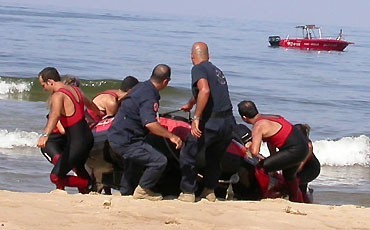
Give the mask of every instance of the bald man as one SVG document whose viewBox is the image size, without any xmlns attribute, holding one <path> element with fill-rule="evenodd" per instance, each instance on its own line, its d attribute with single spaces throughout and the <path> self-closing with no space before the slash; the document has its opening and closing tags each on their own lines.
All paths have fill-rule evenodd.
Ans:
<svg viewBox="0 0 370 230">
<path fill-rule="evenodd" d="M 108 140 L 112 149 L 121 156 L 126 168 L 124 174 L 121 179 L 121 186 L 120 191 L 122 195 L 130 195 L 133 193 L 133 199 L 146 199 L 154 201 L 163 199 L 162 195 L 151 191 L 159 180 L 167 165 L 167 160 L 166 156 L 154 148 L 146 141 L 146 137 L 149 133 L 169 139 L 178 149 L 182 147 L 182 140 L 176 135 L 171 133 L 158 122 L 157 118 L 160 96 L 159 91 L 163 90 L 168 84 L 171 79 L 171 69 L 168 65 L 160 64 L 154 68 L 150 79 L 138 84 L 122 102 L 111 127 L 108 132 Z M 137 179 L 137 170 L 144 169 L 141 177 Z M 138 185 L 134 191 L 133 189 L 136 185 L 138 179 Z"/>
<path fill-rule="evenodd" d="M 191 134 L 180 154 L 180 165 L 182 173 L 182 179 L 180 185 L 182 192 L 177 199 L 182 201 L 191 202 L 195 202 L 195 192 L 197 189 L 196 179 L 197 175 L 197 159 L 201 158 L 205 159 L 204 184 L 204 188 L 200 196 L 212 202 L 216 200 L 214 190 L 217 186 L 219 177 L 221 173 L 220 164 L 220 160 L 231 141 L 232 126 L 236 123 L 232 111 L 232 106 L 229 94 L 227 82 L 223 72 L 209 61 L 209 53 L 207 44 L 203 42 L 197 42 L 192 45 L 191 58 L 193 65 L 191 72 L 192 84 L 192 91 L 193 95 L 186 105 L 180 108 L 185 111 L 190 111 L 196 104 L 192 123 Z"/>
</svg>

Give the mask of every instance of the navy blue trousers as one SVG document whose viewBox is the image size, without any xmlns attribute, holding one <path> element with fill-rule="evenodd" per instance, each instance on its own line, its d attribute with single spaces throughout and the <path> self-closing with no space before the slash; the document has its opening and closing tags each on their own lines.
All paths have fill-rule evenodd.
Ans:
<svg viewBox="0 0 370 230">
<path fill-rule="evenodd" d="M 231 116 L 224 118 L 211 118 L 205 123 L 200 126 L 204 127 L 202 136 L 198 139 L 190 135 L 185 143 L 185 145 L 180 152 L 180 166 L 182 174 L 182 180 L 181 178 L 180 188 L 183 192 L 190 193 L 194 193 L 197 189 L 197 185 L 196 181 L 198 170 L 199 168 L 204 166 L 204 185 L 206 188 L 213 189 L 217 187 L 218 182 L 221 172 L 220 161 L 231 141 L 232 137 L 232 129 L 235 124 L 235 120 L 233 116 Z"/>
<path fill-rule="evenodd" d="M 124 161 L 125 169 L 123 175 L 121 179 L 121 187 L 120 192 L 124 195 L 128 195 L 132 194 L 133 190 L 136 186 L 137 182 L 142 188 L 149 189 L 155 186 L 159 180 L 162 174 L 166 167 L 167 163 L 167 158 L 161 153 L 155 149 L 149 144 L 143 141 L 139 141 L 129 145 L 123 146 L 118 145 L 114 143 L 110 143 L 112 149 L 117 153 L 122 156 L 122 160 Z"/>
</svg>

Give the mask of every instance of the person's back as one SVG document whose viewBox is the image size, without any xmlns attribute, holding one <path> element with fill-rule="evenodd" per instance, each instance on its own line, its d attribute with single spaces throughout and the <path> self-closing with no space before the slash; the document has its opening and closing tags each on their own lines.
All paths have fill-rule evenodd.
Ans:
<svg viewBox="0 0 370 230">
<path fill-rule="evenodd" d="M 93 101 L 97 106 L 102 113 L 103 114 L 106 116 L 114 116 L 117 111 L 120 95 L 120 90 L 111 89 L 100 93 L 94 97 Z"/>
<path fill-rule="evenodd" d="M 93 98 L 93 101 L 102 113 L 103 115 L 108 117 L 115 116 L 118 110 L 120 104 L 122 100 L 126 97 L 128 93 L 138 82 L 138 81 L 135 77 L 131 76 L 126 76 L 122 81 L 120 89 L 113 89 L 102 92 L 97 95 Z"/>
<path fill-rule="evenodd" d="M 155 101 L 159 101 L 159 95 L 153 89 L 153 87 L 150 81 L 145 81 L 140 83 L 131 91 L 129 96 L 123 100 L 121 104 L 111 127 L 108 134 L 111 141 L 119 143 L 123 145 L 132 143 L 132 136 L 136 140 L 140 139 L 143 140 L 148 131 L 144 126 L 141 116 L 145 116 L 140 112 L 140 105 L 145 102 L 155 104 Z M 154 122 L 153 118 L 157 111 L 154 110 L 150 111 L 145 111 L 148 112 L 147 116 L 152 118 L 152 121 L 150 118 L 146 118 L 146 121 Z M 126 135 L 127 139 L 122 139 L 122 135 Z M 157 107 L 158 110 L 158 104 Z"/>
<path fill-rule="evenodd" d="M 267 142 L 277 148 L 282 149 L 287 139 L 291 133 L 293 129 L 293 127 L 291 123 L 281 116 L 280 115 L 264 114 L 260 114 L 257 119 L 256 121 L 264 124 L 261 124 L 261 128 L 263 126 L 262 141 Z"/>
<path fill-rule="evenodd" d="M 231 101 L 229 95 L 228 87 L 226 79 L 222 71 L 217 67 L 210 62 L 208 60 L 207 62 L 203 62 L 196 65 L 192 68 L 192 74 L 193 78 L 192 80 L 193 88 L 192 91 L 196 94 L 197 87 L 194 86 L 199 80 L 205 78 L 209 84 L 210 94 L 206 107 L 203 112 L 202 117 L 205 119 L 211 115 L 211 113 L 215 113 L 227 111 L 232 111 L 232 106 Z"/>
<path fill-rule="evenodd" d="M 186 105 L 180 108 L 185 111 L 190 111 L 194 105 L 196 105 L 192 122 L 191 134 L 188 138 L 186 143 L 180 154 L 180 166 L 182 173 L 182 179 L 180 185 L 182 192 L 177 199 L 188 202 L 194 202 L 197 188 L 196 180 L 197 174 L 196 170 L 191 170 L 197 166 L 197 159 L 201 158 L 205 159 L 204 188 L 201 196 L 212 202 L 216 200 L 214 190 L 217 186 L 219 177 L 221 173 L 220 164 L 220 160 L 231 140 L 232 128 L 235 122 L 232 112 L 232 106 L 229 94 L 227 82 L 223 72 L 209 61 L 208 45 L 203 42 L 197 42 L 192 45 L 191 57 L 193 65 L 191 72 L 191 82 L 193 95 Z M 204 157 L 198 157 L 204 153 Z"/>
</svg>

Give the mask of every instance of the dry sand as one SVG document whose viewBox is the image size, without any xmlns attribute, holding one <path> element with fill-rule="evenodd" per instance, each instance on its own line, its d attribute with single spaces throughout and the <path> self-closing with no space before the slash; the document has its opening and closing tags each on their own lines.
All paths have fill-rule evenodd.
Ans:
<svg viewBox="0 0 370 230">
<path fill-rule="evenodd" d="M 195 203 L 185 203 L 172 198 L 156 202 L 144 200 L 135 200 L 130 196 L 123 197 L 118 195 L 96 195 L 68 194 L 64 191 L 56 190 L 48 194 L 0 191 L 0 230 L 27 229 L 37 229 L 41 230 L 60 229 L 96 230 L 109 229 L 223 229 L 336 229 L 370 229 L 370 208 L 358 207 L 349 205 L 343 206 L 334 206 L 292 203 L 283 199 L 252 201 L 217 201 L 213 203 L 203 199 Z"/>
</svg>

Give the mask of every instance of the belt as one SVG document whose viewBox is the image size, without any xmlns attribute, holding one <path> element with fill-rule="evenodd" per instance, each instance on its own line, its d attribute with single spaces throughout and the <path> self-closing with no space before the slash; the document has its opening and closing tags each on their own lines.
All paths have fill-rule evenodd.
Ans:
<svg viewBox="0 0 370 230">
<path fill-rule="evenodd" d="M 233 114 L 231 108 L 230 110 L 219 112 L 212 112 L 210 116 L 210 118 L 222 118 L 230 116 L 234 115 Z"/>
</svg>

